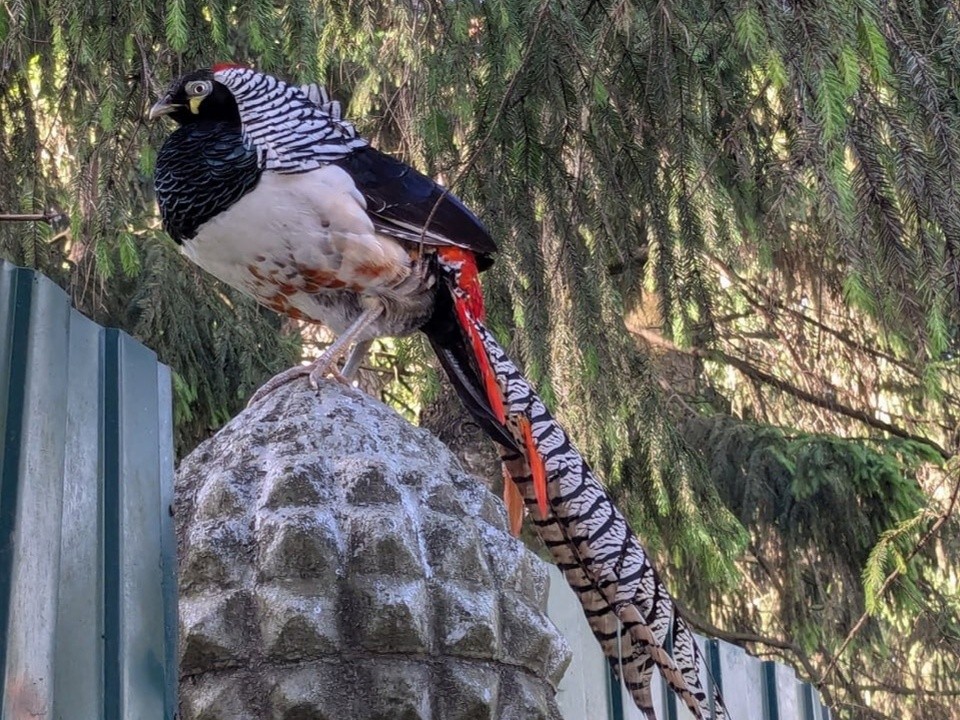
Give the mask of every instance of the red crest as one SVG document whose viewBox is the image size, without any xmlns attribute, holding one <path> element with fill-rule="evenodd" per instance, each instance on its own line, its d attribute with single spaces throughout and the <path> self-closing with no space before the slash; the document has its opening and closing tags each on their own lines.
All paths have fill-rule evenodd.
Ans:
<svg viewBox="0 0 960 720">
<path fill-rule="evenodd" d="M 212 70 L 213 73 L 217 73 L 228 69 L 235 68 L 245 68 L 246 66 L 237 63 L 229 62 L 216 63 L 218 64 L 213 65 Z"/>
</svg>

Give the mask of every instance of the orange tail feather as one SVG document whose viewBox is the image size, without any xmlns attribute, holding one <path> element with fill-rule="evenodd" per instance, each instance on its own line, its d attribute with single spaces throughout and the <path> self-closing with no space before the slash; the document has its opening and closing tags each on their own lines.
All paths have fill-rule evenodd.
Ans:
<svg viewBox="0 0 960 720">
<path fill-rule="evenodd" d="M 519 420 L 519 426 L 524 442 L 528 462 L 531 468 L 536 499 L 541 518 L 546 518 L 548 510 L 547 483 L 546 471 L 543 459 L 536 446 L 529 417 L 521 416 Z"/>
<path fill-rule="evenodd" d="M 504 466 L 503 473 L 504 484 L 503 491 L 503 497 L 507 512 L 510 530 L 514 537 L 518 537 L 521 531 L 524 517 L 524 499 L 518 487 L 505 467 Z"/>
</svg>

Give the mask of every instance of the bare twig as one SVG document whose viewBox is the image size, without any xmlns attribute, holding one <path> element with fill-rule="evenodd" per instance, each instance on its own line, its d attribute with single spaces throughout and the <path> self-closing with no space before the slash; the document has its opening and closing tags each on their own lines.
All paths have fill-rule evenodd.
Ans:
<svg viewBox="0 0 960 720">
<path fill-rule="evenodd" d="M 62 213 L 50 211 L 49 212 L 40 214 L 0 214 L 0 222 L 41 222 L 52 223 L 63 217 Z"/>
<path fill-rule="evenodd" d="M 714 254 L 704 251 L 703 256 L 717 269 L 744 288 L 744 297 L 750 305 L 763 304 L 780 309 L 794 317 L 817 328 L 850 347 L 892 364 L 914 377 L 921 378 L 922 374 L 914 367 L 892 355 L 849 336 L 842 331 L 791 307 L 780 298 L 773 295 L 758 285 L 740 275 L 727 263 Z M 722 322 L 724 318 L 716 318 L 717 323 Z M 952 395 L 946 394 L 949 398 L 954 399 Z"/>
<path fill-rule="evenodd" d="M 682 348 L 656 333 L 643 329 L 634 329 L 630 331 L 653 345 L 667 348 L 672 351 L 728 365 L 734 368 L 751 379 L 775 388 L 809 404 L 840 414 L 892 435 L 921 444 L 931 449 L 945 460 L 951 459 L 955 455 L 934 441 L 877 418 L 865 411 L 845 405 L 837 401 L 809 392 L 754 366 L 745 360 L 728 354 L 722 351 L 697 348 Z"/>
<path fill-rule="evenodd" d="M 728 631 L 714 625 L 706 619 L 694 613 L 687 607 L 675 600 L 682 616 L 696 629 L 709 635 L 741 646 L 746 643 L 763 645 L 790 653 L 800 662 L 808 676 L 812 679 L 816 676 L 816 671 L 809 657 L 798 644 L 751 632 L 733 631 Z M 830 705 L 833 701 L 833 697 L 826 691 L 824 697 Z"/>
</svg>

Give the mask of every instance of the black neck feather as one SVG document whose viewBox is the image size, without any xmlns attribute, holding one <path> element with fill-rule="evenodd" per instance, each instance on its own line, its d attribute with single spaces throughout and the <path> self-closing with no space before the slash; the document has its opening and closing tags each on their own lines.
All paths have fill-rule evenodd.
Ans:
<svg viewBox="0 0 960 720">
<path fill-rule="evenodd" d="M 261 172 L 255 150 L 244 143 L 238 123 L 208 121 L 187 123 L 174 132 L 163 145 L 158 155 L 155 176 L 155 186 L 164 228 L 177 243 L 194 238 L 203 224 L 230 207 L 257 185 Z"/>
</svg>

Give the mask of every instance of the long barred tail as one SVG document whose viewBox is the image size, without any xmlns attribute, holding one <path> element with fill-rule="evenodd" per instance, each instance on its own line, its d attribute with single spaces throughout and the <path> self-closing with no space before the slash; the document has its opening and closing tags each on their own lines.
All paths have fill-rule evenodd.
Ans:
<svg viewBox="0 0 960 720">
<path fill-rule="evenodd" d="M 448 278 L 449 300 L 458 310 L 440 308 L 438 315 L 447 318 L 446 335 L 439 334 L 436 319 L 426 331 L 461 397 L 486 431 L 501 444 L 503 464 L 529 508 L 535 527 L 582 604 L 587 619 L 615 673 L 622 677 L 636 704 L 650 720 L 656 720 L 651 693 L 653 667 L 658 667 L 666 682 L 699 720 L 725 720 L 728 716 L 717 688 L 709 696 L 701 682 L 701 669 L 707 666 L 692 634 L 638 540 L 590 468 L 533 389 L 473 311 L 479 306 L 476 297 L 468 297 L 460 278 L 461 262 L 441 263 Z M 481 380 L 483 365 L 489 365 L 495 376 L 503 408 L 494 414 L 488 401 L 492 389 Z M 547 505 L 545 509 L 536 487 L 539 474 L 545 474 Z M 460 342 L 451 341 L 451 317 L 457 318 Z"/>
<path fill-rule="evenodd" d="M 728 717 L 717 689 L 710 698 L 699 679 L 704 660 L 692 634 L 632 530 L 566 434 L 501 347 L 483 325 L 475 323 L 495 372 L 503 384 L 508 416 L 529 416 L 538 450 L 547 471 L 550 513 L 533 521 L 583 605 L 594 632 L 613 666 L 623 670 L 624 679 L 639 708 L 650 718 L 655 718 L 650 691 L 650 681 L 654 665 L 658 666 L 666 682 L 699 719 Z M 537 506 L 529 477 L 522 474 L 526 459 L 515 453 L 504 456 L 512 464 L 510 471 L 529 507 Z M 666 650 L 668 639 L 673 649 L 673 656 Z M 614 629 L 613 619 L 620 621 Z"/>
</svg>

